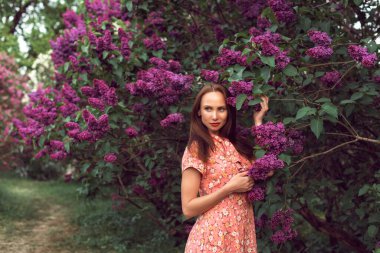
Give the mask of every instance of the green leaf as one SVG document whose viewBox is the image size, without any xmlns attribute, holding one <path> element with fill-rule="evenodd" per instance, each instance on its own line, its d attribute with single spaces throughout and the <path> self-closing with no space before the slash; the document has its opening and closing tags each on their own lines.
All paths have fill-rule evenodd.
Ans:
<svg viewBox="0 0 380 253">
<path fill-rule="evenodd" d="M 319 99 L 314 102 L 321 103 L 319 102 L 323 103 L 327 102 L 331 102 L 331 99 L 329 98 L 323 97 Z"/>
<path fill-rule="evenodd" d="M 133 2 L 134 1 L 131 0 L 127 1 L 126 6 L 129 12 L 131 12 L 133 8 Z"/>
<path fill-rule="evenodd" d="M 239 94 L 237 98 L 236 99 L 236 109 L 239 110 L 240 110 L 243 104 L 247 97 L 247 95 L 245 94 Z"/>
<path fill-rule="evenodd" d="M 280 154 L 279 156 L 279 160 L 280 159 L 286 163 L 288 166 L 291 162 L 291 156 L 290 156 L 286 154 Z"/>
<path fill-rule="evenodd" d="M 295 122 L 295 118 L 291 117 L 286 117 L 285 119 L 284 117 L 283 124 L 285 124 L 286 125 L 290 123 L 291 122 Z"/>
<path fill-rule="evenodd" d="M 364 94 L 361 92 L 357 92 L 353 94 L 352 95 L 350 99 L 351 100 L 357 100 L 361 98 L 361 96 L 362 98 Z"/>
<path fill-rule="evenodd" d="M 378 231 L 378 227 L 374 225 L 370 225 L 367 230 L 367 233 L 370 238 L 374 238 L 376 235 Z"/>
<path fill-rule="evenodd" d="M 360 188 L 358 195 L 359 196 L 361 196 L 367 193 L 370 188 L 371 187 L 367 184 L 364 185 L 364 186 Z"/>
<path fill-rule="evenodd" d="M 309 113 L 312 109 L 316 110 L 315 109 L 308 106 L 304 107 L 303 107 L 298 110 L 296 116 L 296 120 L 300 119 L 309 114 Z"/>
<path fill-rule="evenodd" d="M 315 78 L 323 76 L 325 73 L 326 72 L 318 71 L 315 73 L 315 77 L 317 77 Z"/>
<path fill-rule="evenodd" d="M 266 66 L 262 68 L 261 67 L 260 74 L 260 75 L 263 79 L 265 83 L 267 83 L 270 77 L 270 68 Z"/>
<path fill-rule="evenodd" d="M 266 152 L 264 151 L 266 150 L 259 149 L 261 150 L 257 150 L 255 153 L 255 158 L 258 159 L 264 156 Z"/>
<path fill-rule="evenodd" d="M 272 56 L 268 57 L 264 56 L 260 56 L 261 61 L 265 64 L 273 68 L 275 67 L 275 58 Z"/>
<path fill-rule="evenodd" d="M 252 106 L 260 103 L 261 102 L 262 102 L 261 98 L 255 98 L 254 100 L 250 100 L 248 103 L 249 106 Z"/>
<path fill-rule="evenodd" d="M 355 101 L 348 99 L 349 100 L 344 100 L 340 101 L 341 106 L 342 105 L 346 104 L 357 103 Z"/>
<path fill-rule="evenodd" d="M 355 5 L 360 6 L 363 1 L 364 0 L 354 0 Z"/>
<path fill-rule="evenodd" d="M 292 65 L 289 64 L 283 71 L 285 75 L 290 76 L 292 77 L 297 75 L 298 73 L 297 69 Z"/>
<path fill-rule="evenodd" d="M 66 152 L 70 153 L 70 142 L 65 142 L 64 145 Z"/>
<path fill-rule="evenodd" d="M 335 118 L 339 117 L 338 116 L 338 110 L 336 106 L 330 103 L 326 103 L 322 105 L 321 110 L 325 112 Z"/>
<path fill-rule="evenodd" d="M 64 73 L 66 73 L 67 72 L 70 65 L 70 62 L 65 62 L 64 67 Z"/>
<path fill-rule="evenodd" d="M 312 131 L 316 137 L 318 139 L 320 135 L 323 130 L 323 120 L 319 118 L 317 119 L 313 119 L 312 118 L 310 127 Z"/>
</svg>

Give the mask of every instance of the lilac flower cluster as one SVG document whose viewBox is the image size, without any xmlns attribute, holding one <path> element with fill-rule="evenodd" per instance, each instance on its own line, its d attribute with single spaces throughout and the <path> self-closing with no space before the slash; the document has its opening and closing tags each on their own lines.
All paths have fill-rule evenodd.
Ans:
<svg viewBox="0 0 380 253">
<path fill-rule="evenodd" d="M 32 138 L 37 138 L 43 134 L 45 130 L 44 125 L 41 124 L 35 120 L 28 118 L 26 122 L 22 122 L 22 121 L 16 118 L 15 117 L 12 121 L 13 124 L 17 130 L 17 132 L 20 136 L 25 142 L 27 144 L 31 144 L 32 142 Z"/>
<path fill-rule="evenodd" d="M 201 69 L 201 77 L 205 80 L 210 82 L 217 83 L 219 78 L 219 72 L 217 71 L 203 69 L 202 71 Z"/>
<path fill-rule="evenodd" d="M 125 129 L 125 133 L 129 136 L 127 137 L 133 138 L 137 136 L 138 136 L 138 131 L 133 127 L 129 127 Z"/>
<path fill-rule="evenodd" d="M 107 153 L 104 157 L 104 161 L 108 163 L 114 163 L 117 159 L 117 158 L 116 154 L 112 153 Z"/>
<path fill-rule="evenodd" d="M 253 164 L 249 170 L 249 175 L 256 181 L 262 181 L 267 179 L 268 175 L 270 172 L 275 170 L 284 168 L 285 165 L 283 161 L 277 158 L 277 156 L 272 154 L 267 154 L 262 157 L 257 159 Z"/>
<path fill-rule="evenodd" d="M 233 81 L 228 89 L 233 96 L 237 96 L 240 94 L 245 94 L 249 95 L 252 94 L 253 84 L 252 82 L 240 81 Z"/>
<path fill-rule="evenodd" d="M 63 97 L 63 100 L 64 104 L 59 107 L 59 109 L 64 117 L 67 117 L 72 115 L 76 112 L 80 110 L 78 106 L 76 105 L 80 100 L 80 99 L 77 95 L 76 91 L 67 83 L 64 83 L 61 93 Z"/>
<path fill-rule="evenodd" d="M 275 57 L 275 61 L 276 69 L 281 70 L 282 70 L 289 64 L 290 60 L 290 59 L 287 55 L 287 51 L 283 51 L 278 47 L 275 45 L 281 42 L 281 35 L 277 33 L 272 33 L 271 31 L 267 31 L 263 33 L 261 33 L 258 29 L 257 31 L 253 31 L 251 27 L 250 33 L 254 34 L 251 39 L 251 42 L 253 42 L 261 47 L 261 54 L 265 56 L 273 56 Z"/>
<path fill-rule="evenodd" d="M 233 0 L 234 6 L 233 8 L 237 8 L 240 12 L 245 18 L 250 20 L 255 18 L 259 16 L 261 12 L 266 6 L 266 0 Z"/>
<path fill-rule="evenodd" d="M 296 16 L 294 12 L 290 3 L 285 0 L 268 0 L 267 3 L 274 13 L 278 21 L 287 24 L 289 24 L 295 21 L 296 20 Z"/>
<path fill-rule="evenodd" d="M 268 122 L 259 126 L 252 126 L 252 134 L 254 137 L 257 144 L 268 151 L 268 154 L 273 154 L 277 155 L 286 150 L 287 144 L 287 139 L 285 133 L 285 129 L 284 124 L 280 122 L 276 124 L 272 122 Z"/>
<path fill-rule="evenodd" d="M 303 132 L 290 128 L 292 129 L 287 129 L 286 133 L 287 141 L 287 147 L 291 149 L 293 153 L 293 154 L 297 155 L 302 153 L 304 148 L 304 146 L 305 136 L 301 133 Z"/>
<path fill-rule="evenodd" d="M 38 159 L 47 154 L 49 154 L 50 158 L 54 160 L 62 160 L 66 158 L 68 154 L 65 149 L 64 147 L 64 143 L 62 141 L 56 140 L 50 140 L 48 144 L 44 146 L 46 147 L 45 148 L 38 152 L 35 156 L 36 159 Z"/>
<path fill-rule="evenodd" d="M 349 46 L 348 47 L 348 52 L 351 57 L 356 61 L 361 63 L 363 67 L 367 68 L 371 68 L 374 67 L 377 61 L 377 58 L 376 53 L 368 53 L 367 49 L 363 47 L 356 45 L 351 45 Z"/>
<path fill-rule="evenodd" d="M 340 71 L 333 70 L 335 71 L 326 72 L 324 76 L 321 79 L 322 83 L 328 86 L 333 87 L 335 84 L 337 88 L 338 87 L 342 86 L 342 84 L 340 80 L 341 76 L 342 75 L 338 72 Z"/>
<path fill-rule="evenodd" d="M 263 17 L 259 16 L 257 19 L 257 27 L 262 30 L 263 30 L 263 31 L 271 26 L 271 22 L 267 19 Z"/>
<path fill-rule="evenodd" d="M 83 110 L 82 116 L 86 123 L 87 129 L 82 131 L 79 124 L 75 122 L 69 122 L 64 125 L 68 130 L 68 136 L 78 141 L 87 141 L 94 142 L 99 139 L 100 139 L 108 132 L 110 128 L 109 126 L 108 115 L 106 114 L 101 115 L 97 120 L 94 115 L 87 110 Z"/>
<path fill-rule="evenodd" d="M 111 20 L 112 17 L 121 18 L 121 12 L 120 1 L 118 0 L 106 0 L 108 1 L 96 0 L 91 1 L 89 0 L 85 0 L 85 6 L 87 10 L 89 16 L 93 21 L 96 17 L 97 18 L 101 20 Z"/>
<path fill-rule="evenodd" d="M 270 222 L 270 227 L 274 230 L 280 227 L 280 230 L 278 230 L 271 236 L 271 240 L 276 244 L 281 244 L 286 242 L 286 241 L 294 239 L 297 235 L 297 233 L 291 226 L 294 221 L 293 214 L 293 210 L 289 209 L 285 210 L 277 210 L 272 216 Z"/>
<path fill-rule="evenodd" d="M 184 116 L 180 113 L 173 113 L 171 114 L 170 114 L 164 119 L 160 121 L 160 125 L 165 128 L 172 126 L 176 124 L 184 122 Z"/>
<path fill-rule="evenodd" d="M 333 52 L 332 48 L 323 46 L 318 46 L 311 48 L 306 51 L 306 54 L 313 58 L 318 59 L 326 59 L 330 58 L 333 53 Z"/>
<path fill-rule="evenodd" d="M 170 105 L 179 101 L 181 95 L 187 93 L 190 89 L 193 79 L 193 75 L 185 75 L 177 73 L 181 67 L 177 61 L 171 61 L 167 62 L 161 59 L 153 57 L 149 61 L 156 66 L 146 70 L 142 70 L 137 73 L 137 81 L 133 83 L 128 83 L 124 86 L 132 96 L 140 96 L 157 99 L 159 104 L 166 105 Z"/>
<path fill-rule="evenodd" d="M 152 51 L 157 51 L 161 49 L 165 50 L 166 48 L 166 43 L 156 34 L 151 35 L 153 36 L 143 39 L 143 43 L 147 49 L 154 50 Z"/>
<path fill-rule="evenodd" d="M 250 191 L 248 194 L 248 198 L 251 202 L 256 201 L 263 201 L 265 198 L 265 187 L 261 186 L 259 186 L 255 185 Z"/>
<path fill-rule="evenodd" d="M 225 48 L 223 48 L 216 59 L 217 64 L 221 66 L 222 67 L 226 67 L 231 66 L 237 64 L 244 66 L 248 65 L 246 63 L 247 56 L 242 56 L 242 53 L 239 51 L 235 51 Z"/>
<path fill-rule="evenodd" d="M 88 102 L 92 107 L 97 109 L 101 111 L 104 111 L 106 105 L 113 106 L 115 106 L 118 102 L 118 98 L 116 93 L 116 89 L 113 87 L 109 87 L 107 83 L 103 80 L 98 79 L 94 79 L 93 82 L 93 87 L 88 86 L 84 86 L 80 88 L 81 91 L 84 95 L 89 97 Z"/>
<path fill-rule="evenodd" d="M 165 21 L 162 16 L 162 11 L 154 11 L 149 13 L 147 18 L 144 21 L 145 24 L 154 26 L 159 28 L 162 27 Z"/>
<path fill-rule="evenodd" d="M 320 59 L 328 59 L 332 55 L 333 51 L 331 47 L 330 48 L 332 40 L 328 35 L 328 34 L 324 32 L 313 30 L 309 30 L 307 34 L 311 40 L 315 45 L 315 47 L 311 48 L 306 51 L 306 54 L 313 58 Z"/>
<path fill-rule="evenodd" d="M 213 27 L 213 31 L 215 35 L 215 38 L 217 42 L 221 42 L 227 37 L 224 33 L 222 27 L 220 25 L 216 25 Z"/>
<path fill-rule="evenodd" d="M 307 33 L 309 37 L 313 43 L 319 46 L 330 46 L 332 41 L 330 37 L 329 37 L 327 33 L 319 31 L 313 30 L 309 30 Z"/>
<path fill-rule="evenodd" d="M 62 36 L 59 36 L 55 41 L 51 40 L 50 43 L 52 49 L 53 49 L 52 55 L 52 60 L 56 67 L 63 65 L 68 59 L 70 55 L 75 55 L 76 47 L 76 43 L 79 38 L 86 34 L 86 30 L 85 23 L 82 18 L 69 9 L 67 12 L 63 14 L 65 24 L 67 28 Z"/>
</svg>

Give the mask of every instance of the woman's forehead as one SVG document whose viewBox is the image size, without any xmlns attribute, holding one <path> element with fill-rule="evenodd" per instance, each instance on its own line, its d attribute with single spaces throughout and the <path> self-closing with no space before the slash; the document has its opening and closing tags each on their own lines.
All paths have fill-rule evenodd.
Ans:
<svg viewBox="0 0 380 253">
<path fill-rule="evenodd" d="M 219 106 L 225 106 L 226 104 L 224 96 L 221 92 L 217 91 L 214 91 L 204 94 L 201 100 L 201 105 Z"/>
</svg>

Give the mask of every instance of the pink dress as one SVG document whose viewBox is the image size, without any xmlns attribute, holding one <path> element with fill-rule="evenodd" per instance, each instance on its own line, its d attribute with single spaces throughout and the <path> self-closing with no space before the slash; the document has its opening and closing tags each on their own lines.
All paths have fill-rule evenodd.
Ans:
<svg viewBox="0 0 380 253">
<path fill-rule="evenodd" d="M 256 253 L 257 249 L 253 209 L 252 203 L 248 200 L 247 193 L 232 193 L 215 206 L 199 216 L 191 230 L 186 244 L 185 253 L 207 253 L 211 252 L 226 253 Z M 216 147 L 215 151 L 211 153 L 208 162 L 204 163 L 196 157 L 196 149 L 190 149 L 186 147 L 182 160 L 182 172 L 186 169 L 190 167 L 197 169 L 202 175 L 199 192 L 200 196 L 204 196 L 213 192 L 220 188 L 228 182 L 232 176 L 238 173 L 249 169 L 251 162 L 239 154 L 233 145 L 228 139 L 220 137 L 216 135 L 212 135 Z"/>
</svg>

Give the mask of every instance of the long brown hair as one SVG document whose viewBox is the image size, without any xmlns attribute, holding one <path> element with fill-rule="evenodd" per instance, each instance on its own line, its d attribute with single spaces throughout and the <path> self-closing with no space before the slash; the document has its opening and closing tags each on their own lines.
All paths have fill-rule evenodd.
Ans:
<svg viewBox="0 0 380 253">
<path fill-rule="evenodd" d="M 221 85 L 212 83 L 204 86 L 198 93 L 195 99 L 192 109 L 191 115 L 190 130 L 190 134 L 188 143 L 188 147 L 191 148 L 195 144 L 198 148 L 198 152 L 197 154 L 198 158 L 204 162 L 206 162 L 210 154 L 210 150 L 215 150 L 215 146 L 213 141 L 206 126 L 202 122 L 201 118 L 198 114 L 199 110 L 200 110 L 202 97 L 207 93 L 212 92 L 221 92 L 226 100 L 231 95 L 227 88 Z M 237 113 L 236 108 L 226 103 L 227 111 L 228 114 L 226 124 L 220 129 L 219 134 L 220 136 L 228 139 L 234 146 L 239 153 L 244 156 L 250 160 L 253 158 L 252 145 L 245 140 L 237 138 L 236 131 L 236 115 Z"/>
</svg>

